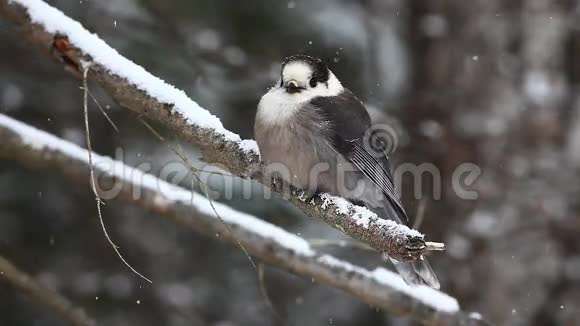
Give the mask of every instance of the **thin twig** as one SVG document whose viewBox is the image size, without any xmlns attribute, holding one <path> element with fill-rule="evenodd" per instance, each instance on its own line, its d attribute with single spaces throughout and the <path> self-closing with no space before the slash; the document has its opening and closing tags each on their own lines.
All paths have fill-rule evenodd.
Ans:
<svg viewBox="0 0 580 326">
<path fill-rule="evenodd" d="M 203 182 L 201 180 L 197 174 L 196 169 L 186 156 L 181 152 L 170 146 L 166 139 L 161 135 L 149 124 L 143 119 L 139 118 L 140 122 L 149 130 L 163 143 L 176 155 L 185 163 L 187 164 L 190 169 L 190 171 L 194 177 L 199 183 L 202 191 L 208 200 L 216 216 L 224 225 L 229 235 L 233 237 L 233 232 L 229 226 L 222 218 L 217 212 L 213 204 L 213 200 L 210 198 L 207 185 Z M 246 249 L 241 242 L 234 237 L 240 247 L 247 257 L 254 269 L 258 268 Z"/>
<path fill-rule="evenodd" d="M 165 138 L 147 122 L 140 116 L 138 116 L 138 120 L 156 137 L 159 141 L 165 143 L 167 142 Z M 231 174 L 218 172 L 216 171 L 211 171 L 199 168 L 195 168 L 197 171 L 221 176 L 226 177 L 233 177 Z M 175 153 L 173 149 L 170 148 L 171 151 Z"/>
<path fill-rule="evenodd" d="M 273 305 L 270 299 L 264 282 L 263 267 L 261 263 L 257 265 L 255 263 L 248 251 L 235 235 L 229 226 L 219 214 L 214 206 L 212 198 L 209 195 L 209 190 L 207 184 L 200 179 L 197 173 L 199 171 L 193 164 L 185 154 L 185 152 L 179 142 L 177 142 L 178 149 L 171 146 L 167 140 L 145 120 L 139 117 L 140 122 L 160 141 L 163 143 L 189 167 L 193 176 L 198 182 L 202 191 L 210 204 L 215 215 L 220 221 L 226 229 L 230 236 L 235 240 L 250 262 L 252 266 L 258 275 L 259 287 L 266 304 L 277 319 L 282 320 L 280 315 Z M 192 194 L 190 203 L 193 207 L 193 197 L 194 181 L 192 178 Z"/>
<path fill-rule="evenodd" d="M 202 182 L 197 173 L 197 170 L 185 155 L 182 149 L 178 142 L 178 146 L 180 147 L 180 155 L 175 151 L 176 155 L 177 155 L 187 164 L 190 169 L 190 171 L 194 177 L 198 182 L 203 193 L 208 200 L 209 203 L 217 218 L 223 223 L 227 230 L 229 234 L 235 238 L 234 234 L 229 226 L 218 213 L 215 207 L 212 199 L 209 195 L 209 188 L 206 183 Z M 257 266 L 248 252 L 241 242 L 237 238 L 236 241 L 240 247 L 247 257 L 254 269 L 258 267 Z"/>
<path fill-rule="evenodd" d="M 130 270 L 143 279 L 152 284 L 151 280 L 140 273 L 128 263 L 119 251 L 119 247 L 112 240 L 106 228 L 102 215 L 101 205 L 103 203 L 98 194 L 96 187 L 96 181 L 94 173 L 94 167 L 92 155 L 92 149 L 90 137 L 90 133 L 88 111 L 88 88 L 87 77 L 89 66 L 84 67 L 83 76 L 83 90 L 84 122 L 85 126 L 86 140 L 88 150 L 88 154 L 90 177 L 90 183 L 92 191 L 95 197 L 98 216 L 103 232 L 107 240 L 114 250 L 119 258 Z"/>
<path fill-rule="evenodd" d="M 257 267 L 258 276 L 260 288 L 260 291 L 262 295 L 265 300 L 266 304 L 278 321 L 283 321 L 283 319 L 280 313 L 278 312 L 270 298 L 265 282 L 265 270 L 264 265 L 263 263 L 259 263 Z"/>
<path fill-rule="evenodd" d="M 101 112 L 105 117 L 113 128 L 117 133 L 120 133 L 119 129 L 113 121 L 102 107 L 95 97 L 90 91 L 88 88 L 87 91 L 89 95 L 93 101 L 97 106 Z"/>
<path fill-rule="evenodd" d="M 257 271 L 260 290 L 267 305 L 270 309 L 275 317 L 282 321 L 282 319 L 280 315 L 273 305 L 268 295 L 265 285 L 262 264 L 256 265 L 248 251 L 235 235 L 229 226 L 219 214 L 214 206 L 212 198 L 209 195 L 209 190 L 207 184 L 200 179 L 197 173 L 199 170 L 195 168 L 193 164 L 185 154 L 185 152 L 179 142 L 177 142 L 178 149 L 177 149 L 170 145 L 168 141 L 156 130 L 149 124 L 144 119 L 140 118 L 141 123 L 160 141 L 163 143 L 189 167 L 193 176 L 198 182 L 202 191 L 210 204 L 215 215 L 222 223 L 231 237 L 235 240 L 250 262 L 253 268 Z M 193 207 L 193 193 L 194 183 L 192 178 L 192 194 L 190 203 Z"/>
</svg>

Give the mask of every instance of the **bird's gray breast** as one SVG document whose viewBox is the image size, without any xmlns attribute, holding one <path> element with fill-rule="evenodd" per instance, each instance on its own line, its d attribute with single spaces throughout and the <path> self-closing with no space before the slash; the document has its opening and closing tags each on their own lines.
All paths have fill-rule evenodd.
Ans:
<svg viewBox="0 0 580 326">
<path fill-rule="evenodd" d="M 333 189 L 321 189 L 333 176 L 339 156 L 333 148 L 328 136 L 330 127 L 322 115 L 314 108 L 308 105 L 304 105 L 291 114 L 278 121 L 273 121 L 267 118 L 262 112 L 268 108 L 260 108 L 256 117 L 255 126 L 255 137 L 260 149 L 262 159 L 267 165 L 267 170 L 272 173 L 278 174 L 297 188 L 313 191 L 318 190 L 329 191 Z"/>
</svg>

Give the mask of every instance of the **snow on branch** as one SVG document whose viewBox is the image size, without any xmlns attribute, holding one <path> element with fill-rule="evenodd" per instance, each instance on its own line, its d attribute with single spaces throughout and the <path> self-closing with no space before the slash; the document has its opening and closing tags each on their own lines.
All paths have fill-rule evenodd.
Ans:
<svg viewBox="0 0 580 326">
<path fill-rule="evenodd" d="M 195 231 L 236 246 L 239 241 L 250 254 L 271 265 L 309 279 L 313 278 L 321 283 L 344 290 L 362 301 L 400 316 L 405 316 L 432 325 L 480 324 L 480 320 L 472 318 L 460 311 L 457 301 L 450 296 L 426 286 L 410 287 L 396 274 L 381 267 L 371 270 L 360 267 L 326 254 L 319 253 L 311 247 L 307 241 L 276 226 L 253 216 L 235 210 L 221 203 L 213 203 L 216 213 L 206 197 L 166 182 L 108 157 L 93 154 L 95 171 L 99 184 L 114 185 L 119 192 L 114 200 L 138 206 Z M 87 190 L 89 167 L 87 151 L 71 143 L 6 116 L 0 113 L 0 158 L 13 160 L 33 169 L 46 169 L 57 172 Z M 223 223 L 216 216 L 217 211 Z M 136 190 L 140 195 L 135 197 Z"/>
<path fill-rule="evenodd" d="M 82 308 L 75 306 L 68 300 L 57 293 L 40 285 L 28 274 L 21 270 L 6 258 L 0 256 L 0 282 L 3 282 L 20 291 L 37 302 L 47 307 L 55 312 L 64 320 L 74 326 L 93 326 L 97 325 L 95 321 L 88 317 Z"/>
<path fill-rule="evenodd" d="M 89 67 L 88 77 L 101 85 L 120 105 L 145 117 L 159 122 L 171 130 L 182 139 L 198 147 L 207 163 L 217 165 L 235 175 L 240 177 L 253 179 L 278 192 L 284 193 L 284 197 L 311 217 L 315 217 L 382 252 L 400 260 L 415 260 L 431 249 L 426 243 L 422 234 L 392 221 L 384 220 L 362 207 L 352 205 L 341 198 L 329 196 L 318 196 L 307 202 L 301 199 L 301 191 L 280 183 L 270 184 L 269 179 L 264 178 L 264 169 L 260 162 L 257 144 L 252 140 L 243 140 L 236 134 L 224 128 L 219 119 L 188 98 L 186 94 L 156 77 L 118 53 L 97 36 L 84 29 L 81 24 L 71 19 L 55 8 L 39 0 L 0 0 L 0 16 L 9 20 L 19 27 L 24 38 L 60 59 L 67 69 L 79 75 L 83 68 Z"/>
</svg>

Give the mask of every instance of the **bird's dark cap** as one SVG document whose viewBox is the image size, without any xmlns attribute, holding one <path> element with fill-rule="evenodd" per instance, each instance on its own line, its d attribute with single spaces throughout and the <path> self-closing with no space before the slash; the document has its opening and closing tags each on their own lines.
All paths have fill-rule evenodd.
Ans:
<svg viewBox="0 0 580 326">
<path fill-rule="evenodd" d="M 313 72 L 312 79 L 313 83 L 327 83 L 329 78 L 329 70 L 327 66 L 322 59 L 302 54 L 297 54 L 285 58 L 284 62 L 282 64 L 282 71 L 285 65 L 294 62 L 303 62 L 307 64 L 311 67 Z"/>
</svg>

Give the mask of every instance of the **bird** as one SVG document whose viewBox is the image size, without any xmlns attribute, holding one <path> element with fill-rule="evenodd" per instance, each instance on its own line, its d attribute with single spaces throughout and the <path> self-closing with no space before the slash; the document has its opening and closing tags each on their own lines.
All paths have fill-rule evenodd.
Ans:
<svg viewBox="0 0 580 326">
<path fill-rule="evenodd" d="M 262 160 L 271 173 L 310 195 L 326 193 L 343 197 L 354 204 L 365 206 L 380 218 L 393 220 L 401 224 L 408 224 L 409 219 L 399 196 L 394 187 L 393 176 L 386 148 L 388 144 L 379 137 L 373 141 L 371 118 L 364 104 L 348 89 L 343 85 L 322 59 L 302 54 L 286 57 L 281 66 L 280 77 L 259 101 L 254 126 L 254 134 Z M 411 262 L 401 261 L 390 258 L 395 268 L 408 285 L 427 285 L 438 289 L 440 285 L 435 273 L 425 258 Z"/>
</svg>

